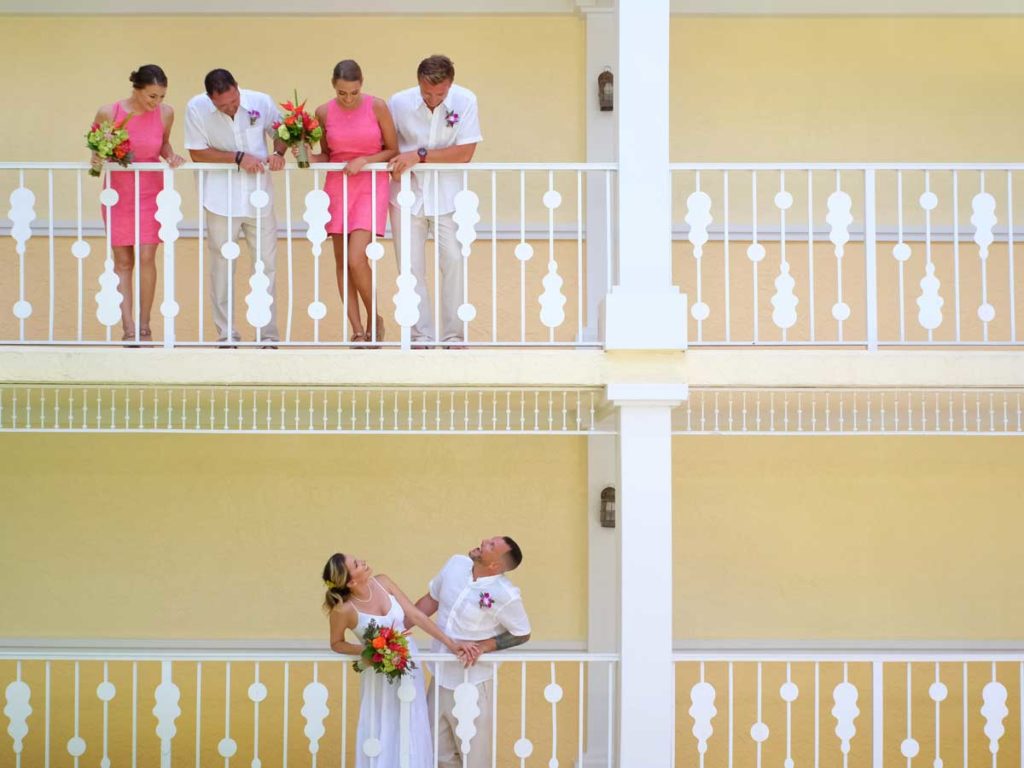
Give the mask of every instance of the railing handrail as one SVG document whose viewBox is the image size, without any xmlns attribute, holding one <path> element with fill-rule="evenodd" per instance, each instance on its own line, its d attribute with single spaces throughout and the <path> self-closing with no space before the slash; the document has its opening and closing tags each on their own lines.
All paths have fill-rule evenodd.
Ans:
<svg viewBox="0 0 1024 768">
<path fill-rule="evenodd" d="M 574 163 L 570 162 L 490 163 L 471 162 L 467 163 L 425 163 L 415 166 L 419 170 L 480 171 L 551 170 L 556 171 L 616 171 L 618 163 Z M 237 170 L 235 163 L 213 163 L 187 162 L 175 169 L 161 162 L 132 163 L 125 167 L 114 164 L 106 164 L 103 170 L 125 171 L 188 170 Z M 91 166 L 89 162 L 37 162 L 5 161 L 0 163 L 0 170 L 88 170 Z M 286 166 L 287 170 L 343 170 L 348 163 L 315 163 L 308 169 L 300 169 L 293 163 Z M 365 170 L 387 171 L 387 163 L 372 163 L 364 166 Z"/>
<path fill-rule="evenodd" d="M 966 162 L 940 163 L 924 162 L 918 163 L 882 162 L 705 162 L 674 162 L 669 164 L 669 170 L 674 171 L 701 170 L 775 171 L 788 170 L 817 170 L 830 171 L 839 170 L 862 171 L 871 170 L 880 171 L 937 171 L 1006 170 L 1019 171 L 1024 170 L 1024 163 L 1016 162 L 982 162 L 978 163 Z"/>
<path fill-rule="evenodd" d="M 209 661 L 348 662 L 355 660 L 355 656 L 324 651 L 238 649 L 227 650 L 191 649 L 79 648 L 74 646 L 45 648 L 0 648 L 0 660 L 71 661 Z M 502 651 L 481 657 L 480 663 L 533 662 L 618 662 L 619 654 L 557 651 Z M 417 659 L 426 662 L 455 661 L 455 657 L 448 653 L 425 652 L 417 654 Z"/>
</svg>

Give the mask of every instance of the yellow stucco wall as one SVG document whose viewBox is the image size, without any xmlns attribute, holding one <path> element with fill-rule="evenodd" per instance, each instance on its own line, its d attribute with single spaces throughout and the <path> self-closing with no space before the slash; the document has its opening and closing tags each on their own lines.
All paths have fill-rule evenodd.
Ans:
<svg viewBox="0 0 1024 768">
<path fill-rule="evenodd" d="M 674 439 L 675 635 L 682 639 L 794 639 L 899 641 L 910 640 L 1013 640 L 1024 636 L 1024 623 L 1016 599 L 1022 587 L 1017 543 L 1024 532 L 1017 514 L 1024 496 L 1018 473 L 1024 459 L 1024 445 L 1016 440 L 973 438 L 813 438 L 782 439 L 682 438 Z"/>
<path fill-rule="evenodd" d="M 1024 56 L 1018 42 L 1024 27 L 1024 19 L 1017 17 L 893 17 L 743 18 L 675 17 L 671 29 L 671 155 L 674 160 L 765 161 L 1013 161 L 1019 153 L 1020 105 L 1013 95 L 1020 90 Z"/>
<path fill-rule="evenodd" d="M 358 554 L 418 597 L 450 554 L 470 549 L 483 537 L 503 533 L 517 537 L 532 565 L 516 573 L 540 639 L 579 642 L 585 635 L 586 531 L 584 518 L 586 461 L 584 440 L 561 438 L 437 438 L 178 436 L 52 436 L 6 435 L 0 438 L 4 517 L 0 559 L 7 564 L 0 575 L 0 634 L 9 637 L 205 638 L 326 638 L 326 623 L 321 613 L 320 568 L 333 551 Z M 565 588 L 554 594 L 547 588 L 553 571 Z"/>
</svg>

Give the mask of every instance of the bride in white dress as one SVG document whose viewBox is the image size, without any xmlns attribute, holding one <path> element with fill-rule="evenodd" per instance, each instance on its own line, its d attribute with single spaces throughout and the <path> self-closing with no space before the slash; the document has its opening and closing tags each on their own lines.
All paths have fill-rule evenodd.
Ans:
<svg viewBox="0 0 1024 768">
<path fill-rule="evenodd" d="M 371 621 L 382 627 L 394 627 L 400 631 L 417 625 L 461 658 L 475 659 L 479 652 L 474 644 L 454 641 L 414 605 L 394 582 L 385 575 L 375 576 L 366 562 L 337 552 L 328 561 L 323 570 L 323 577 L 327 590 L 324 607 L 329 612 L 331 649 L 338 653 L 357 656 L 363 651 L 362 636 Z M 361 701 L 356 744 L 356 768 L 432 768 L 434 752 L 429 724 L 422 670 L 417 662 L 417 668 L 402 677 L 399 683 L 389 683 L 384 676 L 368 670 L 361 674 Z M 411 702 L 404 703 L 398 692 L 411 688 L 413 693 Z M 412 659 L 416 659 L 419 650 L 410 636 L 409 643 Z M 354 634 L 356 642 L 345 641 L 346 630 Z M 408 729 L 403 732 L 402 721 L 408 717 Z M 407 753 L 408 761 L 401 759 Z"/>
</svg>

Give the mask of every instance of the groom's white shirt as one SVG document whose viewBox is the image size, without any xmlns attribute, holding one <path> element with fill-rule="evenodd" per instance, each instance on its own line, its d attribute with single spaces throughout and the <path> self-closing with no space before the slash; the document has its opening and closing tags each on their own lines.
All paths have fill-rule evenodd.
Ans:
<svg viewBox="0 0 1024 768">
<path fill-rule="evenodd" d="M 504 574 L 473 579 L 473 562 L 467 555 L 454 555 L 429 584 L 429 593 L 438 603 L 437 624 L 454 640 L 478 641 L 494 637 L 506 631 L 517 637 L 532 633 L 519 591 Z M 465 680 L 475 685 L 492 678 L 498 665 L 485 655 L 476 665 L 464 671 L 460 664 L 453 662 L 440 665 L 439 685 L 453 690 Z M 431 650 L 443 652 L 445 647 L 435 639 Z"/>
</svg>

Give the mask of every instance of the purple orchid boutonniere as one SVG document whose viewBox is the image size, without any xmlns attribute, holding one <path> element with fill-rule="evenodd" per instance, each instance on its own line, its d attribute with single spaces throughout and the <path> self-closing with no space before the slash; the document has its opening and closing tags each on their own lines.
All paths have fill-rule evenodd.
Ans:
<svg viewBox="0 0 1024 768">
<path fill-rule="evenodd" d="M 254 126 L 261 117 L 261 113 L 257 110 L 249 109 L 251 110 L 247 110 L 250 121 L 250 126 Z"/>
<path fill-rule="evenodd" d="M 494 603 L 494 599 L 492 597 L 489 592 L 481 592 L 479 598 L 479 607 L 482 609 L 488 609 L 492 607 Z"/>
<path fill-rule="evenodd" d="M 449 128 L 453 127 L 458 124 L 460 118 L 459 114 L 451 110 L 446 109 L 446 113 L 445 117 L 446 123 Z"/>
</svg>

